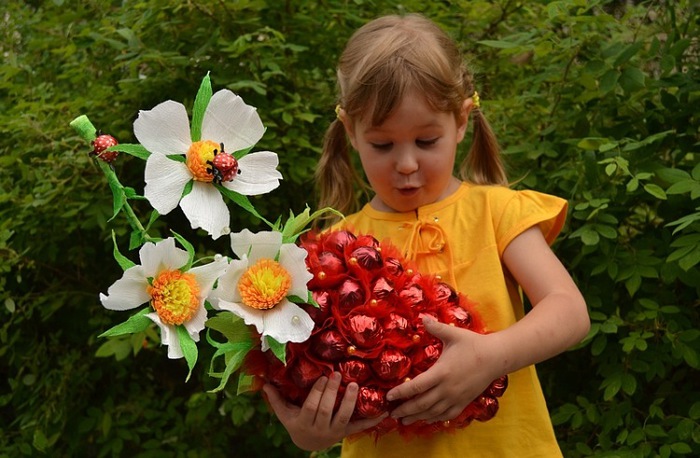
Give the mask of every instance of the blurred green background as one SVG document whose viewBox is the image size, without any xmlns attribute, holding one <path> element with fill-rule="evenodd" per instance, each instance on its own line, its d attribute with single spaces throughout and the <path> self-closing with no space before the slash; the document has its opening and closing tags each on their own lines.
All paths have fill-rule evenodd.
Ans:
<svg viewBox="0 0 700 458">
<path fill-rule="evenodd" d="M 255 149 L 277 151 L 285 181 L 274 193 L 252 199 L 261 214 L 269 218 L 314 205 L 312 175 L 319 156 L 323 133 L 335 114 L 335 62 L 351 32 L 370 19 L 386 13 L 421 12 L 440 24 L 459 42 L 476 74 L 483 109 L 500 138 L 514 187 L 549 192 L 570 200 L 569 224 L 555 248 L 579 284 L 590 306 L 592 333 L 577 348 L 541 365 L 539 370 L 564 456 L 655 457 L 700 456 L 700 326 L 699 313 L 700 269 L 700 120 L 699 5 L 692 0 L 664 1 L 384 1 L 380 0 L 272 1 L 163 0 L 159 1 L 5 1 L 0 11 L 0 399 L 0 456 L 283 457 L 309 456 L 295 448 L 258 396 L 235 396 L 235 392 L 206 393 L 215 384 L 201 362 L 187 384 L 185 360 L 168 360 L 154 332 L 131 339 L 101 340 L 96 335 L 127 317 L 102 308 L 97 297 L 122 274 L 112 255 L 111 230 L 127 255 L 128 226 L 122 215 L 111 221 L 113 198 L 100 170 L 87 155 L 91 149 L 67 124 L 78 115 L 87 114 L 96 126 L 125 143 L 135 143 L 131 126 L 138 112 L 171 98 L 190 107 L 202 77 L 210 71 L 214 91 L 228 87 L 257 108 L 268 131 Z M 226 239 L 208 243 L 202 233 L 193 233 L 178 209 L 157 223 L 199 241 L 199 252 L 226 252 Z M 115 166 L 121 181 L 142 193 L 143 161 L 122 154 Z M 232 228 L 259 227 L 259 221 L 244 212 L 233 211 Z M 144 202 L 133 201 L 137 214 L 145 220 L 150 209 Z M 337 447 L 314 455 L 338 456 Z"/>
</svg>

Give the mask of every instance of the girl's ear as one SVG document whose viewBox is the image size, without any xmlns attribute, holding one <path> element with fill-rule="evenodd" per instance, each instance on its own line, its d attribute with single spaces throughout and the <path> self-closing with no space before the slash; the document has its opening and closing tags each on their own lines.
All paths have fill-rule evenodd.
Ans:
<svg viewBox="0 0 700 458">
<path fill-rule="evenodd" d="M 337 112 L 337 117 L 339 121 L 343 124 L 345 131 L 349 139 L 351 144 L 356 151 L 357 149 L 356 144 L 356 140 L 354 124 L 347 115 L 346 111 L 340 107 Z"/>
<path fill-rule="evenodd" d="M 473 102 L 472 98 L 468 98 L 464 100 L 460 112 L 459 116 L 457 119 L 457 126 L 458 142 L 461 142 L 464 138 L 468 125 L 469 115 L 473 107 Z"/>
</svg>

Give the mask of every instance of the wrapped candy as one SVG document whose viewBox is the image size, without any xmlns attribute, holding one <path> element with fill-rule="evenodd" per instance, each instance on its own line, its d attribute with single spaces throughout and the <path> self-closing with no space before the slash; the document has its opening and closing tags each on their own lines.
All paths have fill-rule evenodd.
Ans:
<svg viewBox="0 0 700 458">
<path fill-rule="evenodd" d="M 380 243 L 371 236 L 353 234 L 347 231 L 333 231 L 305 238 L 300 245 L 307 250 L 307 268 L 315 277 L 307 284 L 316 304 L 302 304 L 316 323 L 311 338 L 304 342 L 287 344 L 286 365 L 256 349 L 248 354 L 246 364 L 263 381 L 275 385 L 290 402 L 301 404 L 317 378 L 338 371 L 342 376 L 341 389 L 353 381 L 360 386 L 353 419 L 373 418 L 399 405 L 386 401 L 386 394 L 389 390 L 429 369 L 438 359 L 442 351 L 442 342 L 424 329 L 423 318 L 429 318 L 480 333 L 486 332 L 472 302 L 436 277 L 423 275 L 405 261 L 395 248 L 388 243 Z M 496 380 L 452 421 L 429 424 L 421 421 L 406 426 L 389 417 L 368 432 L 377 436 L 396 429 L 406 438 L 467 426 L 472 420 L 489 421 L 498 411 L 498 400 L 507 388 L 507 376 Z"/>
</svg>

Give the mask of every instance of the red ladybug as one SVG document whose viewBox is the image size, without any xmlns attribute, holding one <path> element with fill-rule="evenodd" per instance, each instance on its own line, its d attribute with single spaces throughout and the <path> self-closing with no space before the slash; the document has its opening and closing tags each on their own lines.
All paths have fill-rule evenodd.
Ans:
<svg viewBox="0 0 700 458">
<path fill-rule="evenodd" d="M 116 159 L 119 154 L 119 151 L 104 151 L 108 148 L 118 144 L 117 140 L 113 136 L 106 134 L 101 134 L 92 142 L 93 150 L 90 154 L 95 156 L 100 159 L 108 163 L 112 163 Z"/>
<path fill-rule="evenodd" d="M 214 157 L 212 161 L 206 161 L 211 167 L 207 169 L 207 172 L 213 176 L 213 182 L 219 184 L 226 181 L 232 181 L 236 175 L 240 172 L 238 168 L 238 161 L 231 154 L 224 152 L 224 145 L 221 143 L 221 151 L 214 150 Z"/>
</svg>

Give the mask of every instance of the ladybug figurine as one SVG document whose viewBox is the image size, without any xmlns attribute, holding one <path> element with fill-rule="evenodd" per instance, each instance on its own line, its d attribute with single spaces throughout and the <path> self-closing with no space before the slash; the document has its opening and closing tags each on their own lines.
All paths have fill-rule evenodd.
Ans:
<svg viewBox="0 0 700 458">
<path fill-rule="evenodd" d="M 109 148 L 118 144 L 117 140 L 113 136 L 106 134 L 100 134 L 92 141 L 93 151 L 90 152 L 90 155 L 94 156 L 110 164 L 118 157 L 119 153 L 118 151 L 105 151 Z"/>
<path fill-rule="evenodd" d="M 217 184 L 227 181 L 232 181 L 236 175 L 240 173 L 238 166 L 238 162 L 233 155 L 225 152 L 223 143 L 220 143 L 221 149 L 220 151 L 214 150 L 214 159 L 206 162 L 212 167 L 207 168 L 207 172 L 213 176 L 213 182 Z"/>
</svg>

